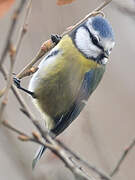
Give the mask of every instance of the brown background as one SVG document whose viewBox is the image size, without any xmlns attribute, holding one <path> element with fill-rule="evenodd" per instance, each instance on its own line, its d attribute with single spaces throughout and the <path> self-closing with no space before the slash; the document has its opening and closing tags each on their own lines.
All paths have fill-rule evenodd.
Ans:
<svg viewBox="0 0 135 180">
<path fill-rule="evenodd" d="M 102 81 L 99 86 L 93 94 L 90 99 L 87 106 L 81 114 L 63 134 L 59 136 L 59 139 L 65 143 L 69 147 L 89 162 L 104 170 L 108 173 L 112 170 L 125 147 L 131 142 L 135 135 L 135 69 L 135 53 L 134 49 L 135 45 L 135 24 L 133 19 L 129 16 L 121 12 L 112 4 L 107 7 L 104 11 L 107 17 L 111 23 L 114 29 L 116 40 L 116 45 L 111 55 L 109 64 L 107 66 L 107 70 Z M 70 5 L 61 7 L 56 6 L 56 0 L 33 0 L 32 9 L 29 22 L 29 29 L 24 39 L 19 53 L 17 57 L 17 61 L 13 72 L 19 72 L 24 65 L 28 63 L 35 54 L 42 43 L 51 36 L 49 35 L 63 32 L 65 28 L 73 24 L 83 17 L 89 12 L 99 5 L 102 1 L 88 0 L 77 0 Z M 17 140 L 16 135 L 1 127 L 0 134 L 0 180 L 7 180 L 11 179 L 18 180 L 38 180 L 64 180 L 73 179 L 72 175 L 54 155 L 48 151 L 46 153 L 43 157 L 34 171 L 31 170 L 31 164 L 33 156 L 37 148 L 37 144 L 27 143 L 23 143 Z M 5 118 L 22 130 L 29 132 L 35 129 L 24 115 L 20 112 L 18 103 L 10 91 L 9 102 L 5 114 Z M 112 179 L 119 180 L 135 180 L 135 149 L 133 149 L 121 167 L 120 172 Z M 0 54 L 5 43 L 5 39 L 11 19 L 12 12 L 19 1 L 16 1 L 16 4 L 4 18 L 0 20 Z M 39 114 L 31 102 L 29 97 L 22 92 L 22 94 L 29 105 L 34 114 L 39 118 Z M 22 16 L 15 35 L 14 36 L 14 40 L 16 40 L 17 34 L 25 13 L 23 11 Z M 22 84 L 27 88 L 28 84 L 29 78 L 23 80 Z M 0 87 L 4 87 L 4 82 L 2 76 L 0 76 L 1 82 Z M 7 57 L 7 63 L 9 60 Z M 8 62 L 6 65 L 8 68 Z"/>
</svg>

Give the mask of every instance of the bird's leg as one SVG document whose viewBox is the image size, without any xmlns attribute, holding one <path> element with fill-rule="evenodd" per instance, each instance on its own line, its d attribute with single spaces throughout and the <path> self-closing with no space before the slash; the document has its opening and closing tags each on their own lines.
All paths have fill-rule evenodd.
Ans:
<svg viewBox="0 0 135 180">
<path fill-rule="evenodd" d="M 20 89 L 25 92 L 32 96 L 34 98 L 36 98 L 35 94 L 33 93 L 35 92 L 32 92 L 22 87 L 20 83 L 20 80 L 15 77 L 13 79 L 14 83 L 18 89 Z"/>
<path fill-rule="evenodd" d="M 51 35 L 51 39 L 53 43 L 58 44 L 62 37 L 58 35 Z"/>
</svg>

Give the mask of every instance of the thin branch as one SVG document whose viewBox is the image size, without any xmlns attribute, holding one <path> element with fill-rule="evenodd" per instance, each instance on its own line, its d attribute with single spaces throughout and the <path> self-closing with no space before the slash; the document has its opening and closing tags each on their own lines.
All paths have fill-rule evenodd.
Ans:
<svg viewBox="0 0 135 180">
<path fill-rule="evenodd" d="M 12 84 L 11 89 L 13 93 L 18 101 L 21 107 L 25 109 L 28 113 L 29 111 L 30 116 L 34 119 L 33 113 L 32 113 L 27 105 L 24 100 L 18 89 L 17 89 L 15 85 Z M 8 74 L 7 70 L 2 66 L 1 70 L 2 74 L 3 75 L 5 80 L 7 80 Z"/>
<path fill-rule="evenodd" d="M 82 164 L 86 166 L 86 167 L 94 172 L 99 175 L 100 178 L 106 180 L 111 180 L 111 176 L 110 176 L 98 168 L 96 167 L 84 160 L 82 158 L 72 151 L 67 147 L 65 147 L 65 145 L 61 142 L 59 142 L 62 146 L 70 152 L 71 155 L 72 153 L 73 157 L 76 157 L 74 158 Z"/>
<path fill-rule="evenodd" d="M 112 177 L 119 171 L 120 167 L 129 153 L 135 145 L 135 139 L 133 139 L 133 140 L 126 149 L 125 149 L 117 163 L 115 167 L 111 173 L 110 176 Z"/>
<path fill-rule="evenodd" d="M 14 56 L 14 49 L 13 51 L 12 47 L 10 47 L 10 60 L 11 58 L 10 65 L 11 63 L 10 67 L 9 74 L 7 81 L 7 86 L 5 90 L 4 97 L 1 104 L 0 109 L 0 122 L 2 122 L 3 118 L 3 116 L 4 110 L 7 104 L 8 98 L 8 94 L 12 84 L 12 73 L 14 65 L 14 59 L 15 61 Z"/>
<path fill-rule="evenodd" d="M 11 88 L 13 92 L 20 104 L 24 109 L 24 110 L 31 121 L 39 131 L 41 135 L 46 141 L 44 144 L 37 138 L 35 136 L 33 137 L 32 138 L 20 131 L 10 126 L 5 123 L 5 126 L 11 130 L 21 135 L 20 139 L 23 140 L 32 141 L 46 146 L 60 158 L 66 165 L 75 175 L 75 177 L 79 178 L 80 179 L 89 180 L 93 179 L 86 174 L 83 169 L 74 162 L 73 162 L 71 158 L 68 157 L 69 154 L 73 156 L 74 153 L 70 153 L 70 151 L 67 151 L 67 147 L 66 149 L 63 147 L 66 147 L 59 144 L 56 140 L 55 141 L 47 130 L 43 130 L 39 123 L 35 118 L 25 102 L 24 101 L 18 91 L 14 86 L 13 84 L 12 87 L 9 81 L 8 80 L 8 85 L 11 86 Z M 3 75 L 6 80 L 8 79 L 7 73 L 1 64 L 1 71 Z M 10 72 L 10 77 L 11 75 L 11 70 Z M 78 157 L 77 161 L 79 159 Z M 12 66 L 11 69 L 12 71 Z M 41 48 L 43 49 L 43 47 Z M 42 51 L 43 54 L 43 50 Z M 103 6 L 102 7 L 103 9 Z M 41 54 L 40 55 L 41 57 Z"/>
<path fill-rule="evenodd" d="M 32 0 L 30 0 L 28 3 L 27 7 L 26 8 L 26 13 L 25 15 L 23 24 L 21 28 L 20 27 L 20 32 L 18 37 L 17 40 L 16 45 L 14 49 L 14 60 L 17 55 L 19 51 L 20 47 L 21 44 L 24 36 L 27 31 L 28 21 L 30 14 L 32 2 Z M 0 97 L 2 97 L 4 95 L 7 88 L 3 88 L 0 92 Z M 29 73 L 29 75 L 35 72 L 36 70 L 36 68 L 33 69 L 33 67 Z M 3 71 L 3 68 L 1 63 L 0 67 L 1 65 L 1 71 Z M 0 111 L 3 111 L 2 107 L 0 110 Z M 0 113 L 1 115 L 1 112 Z"/>
<path fill-rule="evenodd" d="M 15 49 L 11 43 L 11 39 L 8 39 L 8 43 L 6 48 L 5 49 L 9 48 L 8 50 L 10 54 L 10 65 L 9 76 L 6 78 L 8 79 L 7 82 L 7 87 L 5 89 L 3 101 L 2 101 L 0 109 L 0 122 L 2 122 L 3 118 L 4 109 L 5 109 L 8 99 L 8 94 L 12 84 L 12 76 L 13 68 L 15 63 L 17 52 L 19 51 L 20 45 L 24 36 L 24 35 L 26 31 L 26 23 L 28 19 L 28 17 L 30 10 L 31 5 L 31 1 L 30 1 L 27 8 L 26 15 L 24 19 L 24 22 L 21 28 L 20 35 L 19 34 L 17 42 L 16 45 Z M 11 31 L 14 31 L 15 26 L 17 22 L 19 16 L 21 12 L 21 11 L 23 8 L 25 1 L 24 1 L 20 3 L 20 7 L 15 12 L 17 13 L 15 18 L 13 18 L 14 23 L 11 23 L 15 25 L 11 27 L 14 29 Z M 2 70 L 2 63 L 1 65 L 0 64 Z M 12 34 L 11 35 L 12 37 Z"/>
<path fill-rule="evenodd" d="M 24 101 L 17 88 L 16 88 L 13 84 L 11 88 L 13 92 L 16 97 L 22 108 L 24 108 L 28 115 L 28 117 L 30 117 L 31 118 L 33 123 L 37 128 L 43 137 L 45 137 L 46 140 L 48 141 L 48 140 L 52 143 L 54 144 L 54 139 L 51 138 L 49 134 L 48 136 L 48 131 L 45 131 L 45 128 L 43 131 L 38 122 L 38 121 L 35 120 L 33 115 L 26 103 Z M 21 135 L 24 135 L 28 137 L 29 136 L 24 133 L 18 130 L 19 129 L 11 128 L 11 127 L 9 128 L 9 123 L 7 127 L 8 127 L 8 128 L 17 133 Z M 4 75 L 5 79 L 7 75 L 6 76 L 6 72 L 4 68 L 3 67 L 3 71 L 2 71 Z M 43 144 L 45 145 L 49 148 L 53 149 L 53 147 L 47 143 L 48 144 Z M 75 157 L 77 160 L 80 159 L 82 159 L 76 155 Z M 74 155 L 75 154 L 70 152 L 72 151 L 68 151 L 72 154 L 70 155 Z M 84 163 L 83 161 L 83 164 L 89 164 L 86 162 Z M 109 180 L 109 178 L 107 179 L 107 175 L 106 178 L 106 180 L 108 180 Z M 55 149 L 59 149 L 58 147 Z M 69 150 L 68 148 L 65 149 Z M 99 173 L 96 174 L 100 175 Z M 63 158 L 62 161 L 64 161 Z M 7 126 L 7 121 L 6 124 Z M 64 147 L 66 146 L 61 146 Z M 101 173 L 104 174 L 106 173 Z M 90 164 L 89 166 L 91 166 Z M 41 145 L 41 142 L 40 143 Z M 87 166 L 88 168 L 88 165 Z M 98 170 L 97 171 L 98 173 Z"/>
<path fill-rule="evenodd" d="M 100 6 L 95 9 L 95 11 L 99 11 L 103 10 L 106 6 L 112 2 L 112 0 L 105 0 Z"/>
<path fill-rule="evenodd" d="M 30 111 L 30 110 L 27 105 L 24 101 L 19 92 L 17 88 L 13 85 L 12 86 L 12 90 L 17 99 L 22 107 L 26 110 L 29 115 L 29 116 L 32 120 L 33 123 L 37 128 L 43 137 L 45 137 L 46 141 L 47 140 L 46 144 L 43 144 L 46 146 L 50 149 L 50 147 L 53 151 L 54 150 L 54 146 L 53 148 L 52 145 L 47 143 L 48 141 L 49 140 L 52 144 L 52 141 L 54 145 L 55 144 L 54 141 L 55 140 L 51 138 L 49 134 L 48 136 L 48 131 L 43 130 L 45 131 L 43 131 L 38 122 L 38 121 L 35 120 L 33 115 Z M 23 135 L 27 137 L 29 136 L 27 135 L 26 134 L 22 132 L 17 129 L 16 129 L 10 125 L 9 127 L 9 122 L 7 126 L 7 122 L 3 124 L 5 125 L 5 126 L 11 130 L 19 134 L 19 135 Z M 77 170 L 76 167 L 74 171 L 77 171 L 76 173 L 77 175 L 78 170 L 79 167 L 79 172 L 82 171 L 79 166 L 78 168 L 77 166 Z M 4 75 L 5 79 L 6 77 L 6 73 L 4 68 L 3 67 L 3 71 L 2 71 Z M 61 157 L 62 161 L 66 161 L 67 158 L 64 159 L 62 158 Z M 64 162 L 66 165 L 67 167 L 67 162 Z M 57 145 L 56 149 L 59 149 Z M 33 141 L 30 137 L 31 141 L 36 142 L 34 141 Z M 39 143 L 43 145 L 42 143 L 41 142 Z M 56 153 L 55 151 L 54 153 Z M 27 139 L 28 141 L 28 138 Z"/>
<path fill-rule="evenodd" d="M 104 172 L 98 169 L 92 165 L 91 165 L 85 161 L 77 155 L 74 153 L 62 143 L 58 141 L 56 141 L 51 137 L 53 137 L 55 136 L 51 133 L 47 131 L 49 130 L 45 129 L 43 130 L 39 123 L 39 122 L 34 119 L 33 118 L 29 113 L 29 111 L 27 111 L 27 115 L 31 120 L 33 124 L 34 124 L 40 133 L 41 135 L 46 141 L 56 145 L 57 142 L 57 146 L 59 143 L 59 147 L 60 146 L 69 153 L 70 153 L 70 157 L 72 155 L 75 159 L 79 161 L 79 163 L 81 163 L 88 167 L 89 169 L 93 171 L 100 176 L 101 179 L 107 180 L 111 180 L 111 177 L 110 177 Z"/>
<path fill-rule="evenodd" d="M 26 134 L 15 128 L 8 123 L 8 121 L 3 120 L 2 124 L 4 124 L 2 125 L 14 132 L 20 135 L 27 136 Z"/>
<path fill-rule="evenodd" d="M 56 44 L 52 42 L 50 38 L 49 40 L 48 40 L 41 45 L 43 46 L 41 46 L 39 51 L 37 53 L 35 57 L 22 69 L 16 76 L 18 79 L 21 79 L 25 77 L 26 75 L 27 77 L 27 72 L 31 69 L 34 64 L 38 62 L 39 59 L 45 55 L 45 53 L 46 53 L 52 49 L 55 45 Z"/>
<path fill-rule="evenodd" d="M 71 27 L 69 31 L 65 31 L 62 35 L 62 36 L 67 34 L 74 30 L 74 29 L 84 22 L 89 18 L 93 16 L 95 16 L 99 14 L 103 15 L 104 17 L 104 13 L 100 11 L 102 10 L 110 3 L 111 3 L 112 0 L 108 0 L 104 2 L 98 7 L 94 10 L 88 14 L 82 19 L 77 23 Z"/>
<path fill-rule="evenodd" d="M 18 21 L 18 17 L 19 17 L 24 6 L 26 2 L 26 0 L 21 0 L 19 5 L 18 8 L 14 11 L 13 15 L 13 19 L 12 19 L 8 34 L 5 43 L 6 41 L 6 44 L 2 53 L 0 60 L 0 69 L 2 65 L 9 50 L 11 43 L 11 39 L 15 29 L 16 25 Z"/>
<path fill-rule="evenodd" d="M 22 69 L 24 70 L 22 70 L 18 73 L 16 77 L 19 79 L 21 79 L 26 76 L 23 74 L 27 74 L 27 70 L 28 72 L 29 70 L 34 64 L 38 62 L 38 60 L 54 47 L 56 44 L 51 41 L 51 39 L 50 39 L 46 41 L 45 41 L 41 47 L 40 48 L 38 52 L 34 58 Z M 110 3 L 111 3 L 112 0 L 108 0 L 104 2 L 98 7 L 90 13 L 85 16 L 84 18 L 74 25 L 67 31 L 66 31 L 60 35 L 63 36 L 69 33 L 78 26 L 89 18 L 89 17 L 94 16 L 98 14 L 104 14 L 100 12 L 103 8 L 104 8 Z"/>
<path fill-rule="evenodd" d="M 31 10 L 32 2 L 32 0 L 29 0 L 27 7 L 26 6 L 26 11 L 23 24 L 21 28 L 20 29 L 20 33 L 17 40 L 16 47 L 16 56 L 19 51 L 20 46 L 22 42 L 24 36 L 27 31 L 28 22 Z"/>
<path fill-rule="evenodd" d="M 91 177 L 88 175 L 86 173 L 79 165 L 72 161 L 73 160 L 69 157 L 69 153 L 71 152 L 67 152 L 67 149 L 64 149 L 64 147 L 50 136 L 48 133 L 47 140 L 44 144 L 34 132 L 34 136 L 30 136 L 23 132 L 17 129 L 10 124 L 6 121 L 4 121 L 2 122 L 3 126 L 4 126 L 14 132 L 20 135 L 19 138 L 21 141 L 25 141 L 26 142 L 31 141 L 47 147 L 61 159 L 69 170 L 74 174 L 77 179 L 79 178 L 81 180 L 95 180 L 95 178 Z"/>
<path fill-rule="evenodd" d="M 16 86 L 12 84 L 11 87 L 11 89 L 14 95 L 18 101 L 21 107 L 25 109 L 26 107 L 26 111 L 27 109 L 30 113 L 30 110 L 26 103 L 25 102 L 22 96 L 19 91 L 16 87 Z M 2 66 L 1 73 L 2 71 L 2 75 L 3 75 L 5 80 L 7 80 L 8 74 L 6 69 Z"/>
<path fill-rule="evenodd" d="M 5 89 L 5 87 L 1 89 L 0 92 L 0 99 L 5 93 L 6 87 Z"/>
<path fill-rule="evenodd" d="M 70 167 L 70 170 L 74 171 L 74 174 L 79 176 L 78 173 L 81 173 L 84 180 L 92 180 L 91 178 L 88 178 L 88 175 L 86 175 L 80 166 L 75 167 L 72 169 L 71 167 L 73 167 L 73 162 L 70 162 L 70 165 L 67 159 L 67 157 L 63 158 L 61 154 L 63 154 L 61 150 L 60 153 L 57 154 L 57 150 L 56 149 L 60 149 L 57 145 L 55 140 L 50 137 L 50 133 L 51 134 L 50 132 L 49 135 L 47 129 L 46 132 L 44 128 L 44 131 L 39 124 L 38 121 L 35 120 L 35 118 L 27 105 L 24 101 L 17 88 L 16 88 L 13 84 L 11 88 L 18 101 L 22 107 L 27 112 L 28 116 L 32 122 L 37 128 L 46 141 L 46 143 L 45 144 L 41 144 L 43 143 L 41 141 L 39 144 L 47 146 L 50 149 L 63 161 L 68 168 Z M 26 137 L 27 138 L 23 138 L 28 140 L 29 140 L 33 142 L 37 142 L 35 141 L 26 134 L 13 127 L 8 123 L 4 121 L 4 123 L 2 122 L 4 125 L 4 126 L 17 133 L 20 135 L 22 135 Z M 5 80 L 7 76 L 6 71 L 3 67 L 2 69 L 4 70 L 2 71 L 5 78 Z M 50 143 L 47 142 L 49 141 Z M 52 145 L 53 142 L 53 147 Z M 55 144 L 55 148 L 54 147 Z M 87 176 L 87 179 L 86 178 Z"/>
</svg>

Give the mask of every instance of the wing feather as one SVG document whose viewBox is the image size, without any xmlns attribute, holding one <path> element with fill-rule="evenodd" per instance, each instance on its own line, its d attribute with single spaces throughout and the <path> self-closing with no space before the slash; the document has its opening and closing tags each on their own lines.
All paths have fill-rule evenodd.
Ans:
<svg viewBox="0 0 135 180">
<path fill-rule="evenodd" d="M 103 75 L 105 70 L 105 66 L 104 66 L 94 69 L 91 70 L 85 74 L 83 82 L 78 94 L 78 95 L 75 101 L 72 106 L 66 114 L 63 114 L 59 116 L 54 118 L 55 122 L 57 122 L 57 123 L 54 129 L 50 130 L 57 136 L 58 135 L 66 129 L 71 123 L 80 113 L 83 109 L 86 103 L 86 102 L 91 94 L 96 88 L 102 78 Z"/>
</svg>

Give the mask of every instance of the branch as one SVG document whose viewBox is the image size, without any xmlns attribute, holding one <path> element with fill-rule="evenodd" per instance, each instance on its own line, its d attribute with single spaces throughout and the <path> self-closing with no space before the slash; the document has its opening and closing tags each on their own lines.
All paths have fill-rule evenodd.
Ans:
<svg viewBox="0 0 135 180">
<path fill-rule="evenodd" d="M 38 122 L 39 121 L 36 121 L 32 113 L 25 102 L 24 101 L 17 88 L 16 88 L 13 84 L 11 88 L 18 101 L 23 109 L 23 112 L 25 112 L 25 116 L 26 114 L 39 131 L 42 136 L 43 136 L 46 141 L 46 143 L 44 143 L 40 141 L 38 141 L 27 135 L 26 133 L 22 132 L 19 130 L 10 125 L 7 121 L 3 121 L 2 124 L 7 128 L 11 130 L 20 135 L 22 136 L 19 136 L 19 139 L 25 141 L 30 141 L 38 143 L 38 144 L 47 146 L 50 150 L 54 153 L 65 163 L 66 167 L 68 167 L 74 173 L 76 177 L 80 177 L 80 180 L 92 180 L 83 170 L 80 166 L 74 165 L 74 163 L 65 156 L 64 157 L 62 156 L 63 152 L 63 150 L 59 151 L 59 153 L 58 154 L 56 149 L 60 149 L 57 145 L 56 141 L 51 137 L 47 130 L 46 131 L 42 129 Z M 5 70 L 3 67 L 2 71 L 5 78 L 6 80 L 7 75 Z M 50 142 L 51 142 L 51 144 L 47 143 Z M 52 145 L 53 142 L 53 147 Z M 54 146 L 55 144 L 55 148 Z"/>
<path fill-rule="evenodd" d="M 62 160 L 68 169 L 75 175 L 76 179 L 83 180 L 95 180 L 95 178 L 91 177 L 88 175 L 86 173 L 80 166 L 73 161 L 72 160 L 71 156 L 73 155 L 65 149 L 59 142 L 55 140 L 46 132 L 47 134 L 46 138 L 46 142 L 44 143 L 39 139 L 41 139 L 38 134 L 34 132 L 33 131 L 32 136 L 30 136 L 23 132 L 17 129 L 11 125 L 6 121 L 3 121 L 2 123 L 5 127 L 18 134 L 19 134 L 19 136 L 18 138 L 22 141 L 28 142 L 29 141 L 34 142 L 36 143 L 47 147 Z"/>
<path fill-rule="evenodd" d="M 8 98 L 8 94 L 12 84 L 12 75 L 14 64 L 15 64 L 16 56 L 18 52 L 23 38 L 25 33 L 26 33 L 26 22 L 28 19 L 29 14 L 31 5 L 31 1 L 30 1 L 27 8 L 26 12 L 26 16 L 25 16 L 23 25 L 22 26 L 20 32 L 20 36 L 19 34 L 17 41 L 15 49 L 11 42 L 11 39 L 8 38 L 7 43 L 5 49 L 9 50 L 7 52 L 9 51 L 10 57 L 10 68 L 8 77 L 5 78 L 9 79 L 7 81 L 7 87 L 5 88 L 5 92 L 3 92 L 4 96 L 3 100 L 1 104 L 0 111 L 0 122 L 2 122 L 3 118 L 3 116 L 4 110 L 7 104 Z M 15 26 L 17 22 L 18 18 L 25 3 L 25 1 L 21 1 L 19 8 L 15 11 L 14 16 L 15 16 L 12 21 L 14 22 L 10 23 L 13 25 L 14 23 L 14 26 L 11 26 L 12 30 L 12 32 L 13 34 L 13 32 L 15 28 Z M 0 65 L 0 69 L 4 69 L 2 67 L 2 63 L 4 60 L 3 58 L 2 61 Z M 11 37 L 10 38 L 12 37 L 12 35 L 12 33 L 11 35 L 10 33 Z M 5 50 L 3 53 L 3 55 L 5 51 L 6 52 Z"/>
<path fill-rule="evenodd" d="M 104 7 L 105 7 L 113 0 L 108 0 L 106 1 L 105 1 L 98 7 L 94 10 L 88 14 L 82 19 L 77 23 L 71 27 L 68 31 L 66 31 L 61 35 L 63 36 L 70 33 L 72 31 L 76 28 L 81 24 L 87 20 L 89 18 L 93 16 L 95 16 L 99 14 L 102 14 L 100 15 L 104 16 L 104 13 L 100 11 L 104 9 Z"/>
<path fill-rule="evenodd" d="M 135 145 L 135 139 L 133 139 L 133 140 L 126 149 L 125 149 L 117 163 L 115 167 L 111 173 L 110 176 L 112 177 L 119 171 L 120 167 L 127 156 L 132 149 Z"/>
<path fill-rule="evenodd" d="M 15 52 L 12 46 L 10 48 L 10 63 L 11 65 L 10 66 L 9 75 L 7 79 L 7 87 L 5 88 L 4 97 L 1 104 L 0 109 L 0 122 L 2 122 L 3 118 L 3 116 L 4 110 L 7 104 L 8 98 L 8 94 L 12 84 L 12 73 L 14 65 L 15 60 L 14 57 L 14 52 Z"/>
<path fill-rule="evenodd" d="M 30 113 L 30 111 L 27 105 L 24 100 L 19 91 L 16 87 L 16 86 L 12 84 L 11 87 L 11 89 L 16 98 L 21 106 L 21 107 L 25 109 L 26 107 L 29 111 Z M 7 80 L 8 76 L 8 73 L 6 69 L 2 66 L 1 68 L 1 72 L 5 80 Z"/>
<path fill-rule="evenodd" d="M 65 145 L 60 142 L 58 143 L 61 143 L 63 147 L 69 151 L 75 158 L 75 159 L 85 166 L 89 169 L 96 173 L 97 174 L 98 174 L 101 179 L 106 180 L 111 180 L 111 177 L 107 174 L 101 170 L 97 168 L 91 164 L 84 160 L 75 153 L 69 149 L 70 148 L 65 147 Z"/>
<path fill-rule="evenodd" d="M 32 119 L 32 122 L 37 128 L 41 134 L 46 139 L 45 135 L 46 136 L 47 134 L 47 138 L 51 141 L 52 141 L 52 137 L 50 140 L 48 136 L 48 131 L 42 130 L 42 129 L 38 123 L 39 122 L 35 120 L 35 118 L 27 105 L 24 101 L 22 97 L 17 88 L 13 85 L 12 85 L 11 89 L 14 94 L 16 97 L 23 110 L 24 113 L 25 111 L 25 115 L 28 115 L 26 116 Z M 93 166 L 89 164 L 80 158 L 79 156 L 75 155 L 76 154 L 70 151 L 72 150 L 70 150 L 61 143 L 62 146 L 69 151 L 72 156 L 75 156 L 73 157 L 77 160 L 80 160 L 81 163 L 85 165 L 96 173 L 102 178 L 100 179 L 110 180 L 110 178 L 103 172 L 99 170 Z M 17 129 L 14 128 L 10 126 L 10 129 L 9 126 L 9 122 L 7 127 L 7 121 L 6 123 L 6 127 L 15 132 L 19 134 L 19 135 L 23 135 L 27 137 L 29 136 L 22 132 L 21 132 Z M 6 71 L 3 67 L 3 75 L 5 78 L 5 80 L 7 76 Z M 48 145 L 49 144 L 43 144 L 46 145 L 49 149 Z M 5 122 L 4 125 L 5 127 Z"/>
<path fill-rule="evenodd" d="M 11 43 L 11 39 L 13 35 L 16 25 L 18 21 L 18 19 L 24 6 L 26 2 L 26 0 L 21 0 L 19 5 L 17 9 L 14 11 L 12 20 L 9 30 L 6 41 L 6 44 L 2 53 L 0 60 L 0 69 L 2 65 L 8 52 L 10 48 Z"/>
<path fill-rule="evenodd" d="M 76 163 L 72 160 L 74 159 L 81 162 L 86 165 L 90 168 L 91 166 L 86 162 L 76 155 L 75 157 L 74 154 L 74 153 L 69 150 L 61 143 L 55 140 L 54 141 L 53 135 L 46 130 L 43 130 L 39 123 L 35 118 L 25 102 L 24 101 L 16 87 L 11 83 L 11 74 L 13 67 L 15 59 L 16 53 L 18 52 L 19 46 L 20 48 L 20 43 L 22 40 L 23 34 L 21 34 L 17 44 L 18 44 L 16 48 L 17 50 L 17 51 L 13 51 L 13 48 L 10 49 L 11 55 L 11 61 L 10 73 L 9 77 L 8 75 L 2 64 L 0 65 L 1 71 L 5 79 L 8 81 L 7 85 L 7 89 L 9 92 L 10 86 L 12 90 L 17 99 L 20 104 L 22 108 L 22 112 L 26 114 L 27 116 L 38 130 L 43 138 L 44 138 L 45 142 L 43 143 L 37 135 L 36 137 L 35 133 L 30 136 L 26 134 L 13 127 L 6 122 L 2 122 L 4 126 L 20 135 L 19 138 L 20 140 L 27 141 L 32 141 L 37 143 L 43 145 L 47 146 L 50 150 L 58 156 L 65 164 L 74 174 L 77 179 L 92 180 L 93 178 L 87 175 L 81 167 Z M 41 47 L 41 52 L 43 52 L 38 55 L 39 58 L 45 54 L 45 52 L 50 51 L 49 47 L 53 48 L 54 46 L 50 40 L 49 39 L 45 45 L 49 44 L 47 45 L 49 46 L 44 46 Z M 98 175 L 105 179 L 110 179 L 109 177 L 104 174 L 106 173 L 101 172 L 95 168 L 92 169 L 95 170 L 96 173 L 99 172 Z M 106 6 L 107 4 L 111 2 L 112 1 L 108 1 L 108 3 L 105 3 L 99 7 L 99 10 Z M 98 10 L 96 10 L 90 15 L 96 15 L 100 13 L 102 12 L 95 12 Z M 74 26 L 72 27 L 74 28 L 78 26 L 78 24 Z M 88 16 L 84 18 L 85 21 Z M 46 47 L 46 51 L 45 50 L 44 47 Z M 6 95 L 5 95 L 6 97 L 8 96 Z M 10 43 L 10 38 L 9 41 Z M 12 47 L 14 46 L 9 46 Z"/>
<path fill-rule="evenodd" d="M 29 0 L 29 1 L 26 8 L 26 13 L 25 14 L 24 21 L 21 28 L 20 29 L 20 33 L 17 40 L 16 47 L 16 56 L 19 51 L 20 46 L 22 42 L 24 36 L 27 31 L 28 26 L 28 22 L 31 10 L 32 0 Z"/>
<path fill-rule="evenodd" d="M 48 40 L 43 43 L 35 57 L 22 69 L 24 70 L 22 70 L 18 73 L 16 77 L 19 79 L 21 79 L 26 76 L 28 76 L 27 72 L 31 69 L 34 64 L 38 62 L 38 60 L 54 47 L 56 44 L 52 42 L 52 40 L 50 39 Z M 94 16 L 98 14 L 100 14 L 105 15 L 101 12 L 100 11 L 108 5 L 112 0 L 108 0 L 103 3 L 97 8 L 90 13 L 85 16 L 84 18 L 74 25 L 68 30 L 61 34 L 61 36 L 63 36 L 70 33 L 71 31 L 77 27 L 82 23 L 88 19 L 89 17 Z"/>
</svg>

